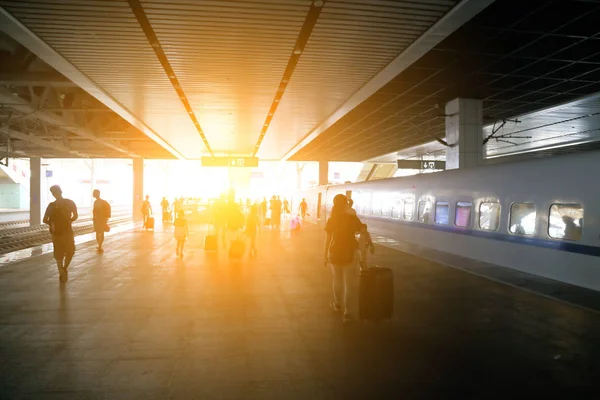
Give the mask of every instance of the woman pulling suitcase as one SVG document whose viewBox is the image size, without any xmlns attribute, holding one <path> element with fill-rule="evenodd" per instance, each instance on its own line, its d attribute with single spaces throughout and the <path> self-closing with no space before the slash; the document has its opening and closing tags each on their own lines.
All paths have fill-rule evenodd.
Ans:
<svg viewBox="0 0 600 400">
<path fill-rule="evenodd" d="M 363 225 L 356 215 L 347 212 L 348 202 L 346 196 L 339 194 L 334 197 L 331 215 L 326 224 L 327 236 L 325 246 L 325 266 L 331 264 L 333 275 L 333 301 L 331 305 L 334 311 L 339 312 L 343 311 L 343 321 L 348 322 L 354 319 L 352 311 L 355 307 L 355 285 L 356 269 L 354 261 L 356 252 L 358 246 L 355 235 L 362 229 Z"/>
</svg>

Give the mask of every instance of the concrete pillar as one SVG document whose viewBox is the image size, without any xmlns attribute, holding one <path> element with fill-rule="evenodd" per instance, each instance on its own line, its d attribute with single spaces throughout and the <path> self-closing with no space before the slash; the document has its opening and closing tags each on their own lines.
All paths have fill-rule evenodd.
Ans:
<svg viewBox="0 0 600 400">
<path fill-rule="evenodd" d="M 457 98 L 447 103 L 445 108 L 446 120 L 446 142 L 453 147 L 447 147 L 446 158 L 446 169 L 468 168 L 475 167 L 480 164 L 483 159 L 482 130 L 482 101 L 478 99 Z"/>
<path fill-rule="evenodd" d="M 328 170 L 329 162 L 327 161 L 319 161 L 319 185 L 327 185 L 329 182 L 328 175 L 329 171 Z"/>
<path fill-rule="evenodd" d="M 304 163 L 297 163 L 296 166 L 296 190 L 298 190 L 302 189 L 302 173 L 304 169 L 305 165 Z"/>
<path fill-rule="evenodd" d="M 90 217 L 93 217 L 93 205 L 95 200 L 92 195 L 93 191 L 93 190 L 97 189 L 96 178 L 95 160 L 91 158 L 90 175 L 90 185 L 91 189 L 89 194 L 90 202 Z"/>
<path fill-rule="evenodd" d="M 42 223 L 41 198 L 41 157 L 32 157 L 30 160 L 30 218 L 29 216 L 30 226 L 39 225 Z"/>
<path fill-rule="evenodd" d="M 134 221 L 138 221 L 142 219 L 141 209 L 144 197 L 144 160 L 141 158 L 134 158 L 133 163 L 133 212 L 132 216 Z"/>
</svg>

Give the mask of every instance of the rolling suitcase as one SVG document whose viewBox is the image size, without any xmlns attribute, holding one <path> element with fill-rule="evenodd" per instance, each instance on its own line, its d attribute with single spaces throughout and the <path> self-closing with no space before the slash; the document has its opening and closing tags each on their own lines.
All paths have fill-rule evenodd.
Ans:
<svg viewBox="0 0 600 400">
<path fill-rule="evenodd" d="M 155 220 L 153 216 L 149 216 L 146 221 L 145 227 L 148 231 L 150 229 L 154 230 L 154 224 Z"/>
<path fill-rule="evenodd" d="M 207 251 L 217 251 L 218 245 L 217 239 L 217 235 L 207 235 L 206 237 L 205 235 L 204 250 Z"/>
<path fill-rule="evenodd" d="M 383 319 L 391 320 L 393 309 L 393 273 L 391 269 L 374 266 L 369 268 L 361 268 L 359 278 L 359 317 L 361 321 L 364 320 L 379 321 Z"/>
<path fill-rule="evenodd" d="M 231 241 L 231 246 L 229 252 L 229 257 L 233 259 L 238 259 L 242 258 L 245 252 L 245 241 L 241 239 L 236 239 Z"/>
</svg>

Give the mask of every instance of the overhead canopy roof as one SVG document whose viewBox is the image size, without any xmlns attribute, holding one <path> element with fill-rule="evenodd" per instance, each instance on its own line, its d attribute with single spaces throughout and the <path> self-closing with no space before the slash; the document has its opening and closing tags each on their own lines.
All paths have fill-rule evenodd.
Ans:
<svg viewBox="0 0 600 400">
<path fill-rule="evenodd" d="M 65 75 L 52 78 L 59 100 L 69 81 L 82 108 L 111 109 L 110 117 L 126 126 L 130 141 L 117 141 L 103 125 L 90 129 L 91 113 L 51 112 L 78 125 L 65 136 L 44 136 L 48 126 L 58 126 L 55 115 L 40 115 L 37 127 L 21 127 L 34 135 L 23 139 L 72 156 L 171 157 L 196 159 L 206 155 L 257 155 L 263 159 L 362 161 L 394 150 L 410 148 L 444 136 L 444 103 L 457 96 L 483 98 L 486 125 L 600 91 L 600 63 L 596 23 L 600 18 L 600 3 L 586 0 L 424 0 L 402 1 L 380 0 L 237 0 L 233 1 L 79 0 L 0 0 L 0 29 L 47 64 L 47 70 Z M 51 98 L 43 88 L 46 77 L 13 75 L 0 82 L 28 104 L 12 108 L 23 114 L 38 100 Z M 40 89 L 30 84 L 38 79 Z M 60 99 L 53 109 L 62 107 Z"/>
<path fill-rule="evenodd" d="M 327 124 L 337 110 L 337 119 L 352 108 L 361 96 L 365 98 L 491 2 L 486 0 L 454 0 L 391 1 L 387 0 L 344 0 L 314 1 L 302 0 L 174 1 L 0 0 L 2 29 L 53 67 L 177 157 L 196 158 L 210 154 L 257 155 L 262 158 L 279 159 L 287 154 L 312 131 Z M 400 55 L 404 55 L 397 64 L 373 81 L 383 69 Z"/>
<path fill-rule="evenodd" d="M 596 2 L 569 0 L 556 1 L 538 0 L 497 0 L 417 61 L 302 149 L 293 155 L 292 160 L 315 160 L 326 155 L 332 160 L 367 160 L 394 150 L 410 148 L 445 136 L 444 103 L 456 97 L 483 98 L 484 123 L 491 124 L 532 111 L 563 103 L 590 94 L 600 92 L 600 37 L 597 26 L 600 16 L 600 4 Z M 557 132 L 544 126 L 543 120 L 561 120 L 558 109 L 531 120 L 530 128 L 537 127 L 536 135 L 554 137 Z M 566 132 L 589 129 L 588 122 L 573 125 Z M 584 117 L 589 112 L 575 105 L 570 110 Z"/>
<path fill-rule="evenodd" d="M 172 158 L 171 153 L 134 127 L 101 102 L 60 74 L 24 47 L 0 31 L 0 156 L 21 157 L 35 156 L 48 158 L 59 157 L 111 158 L 132 157 L 159 158 Z"/>
</svg>

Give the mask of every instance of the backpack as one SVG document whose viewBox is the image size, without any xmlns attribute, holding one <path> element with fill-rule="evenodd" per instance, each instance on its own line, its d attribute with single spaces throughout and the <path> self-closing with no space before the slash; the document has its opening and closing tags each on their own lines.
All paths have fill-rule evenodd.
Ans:
<svg viewBox="0 0 600 400">
<path fill-rule="evenodd" d="M 355 217 L 345 213 L 341 220 L 338 220 L 337 224 L 337 228 L 332 235 L 332 241 L 329 248 L 329 255 L 331 263 L 337 265 L 345 265 L 353 262 L 356 249 L 357 249 L 358 245 L 354 235 L 356 226 L 356 222 L 351 220 L 354 219 L 359 220 Z"/>
<path fill-rule="evenodd" d="M 70 232 L 71 228 L 71 213 L 64 205 L 60 205 L 53 201 L 53 205 L 50 216 L 50 232 L 54 235 L 61 235 Z"/>
<path fill-rule="evenodd" d="M 110 204 L 106 201 L 104 201 L 105 207 L 106 216 L 109 220 L 111 217 L 111 208 Z"/>
</svg>

